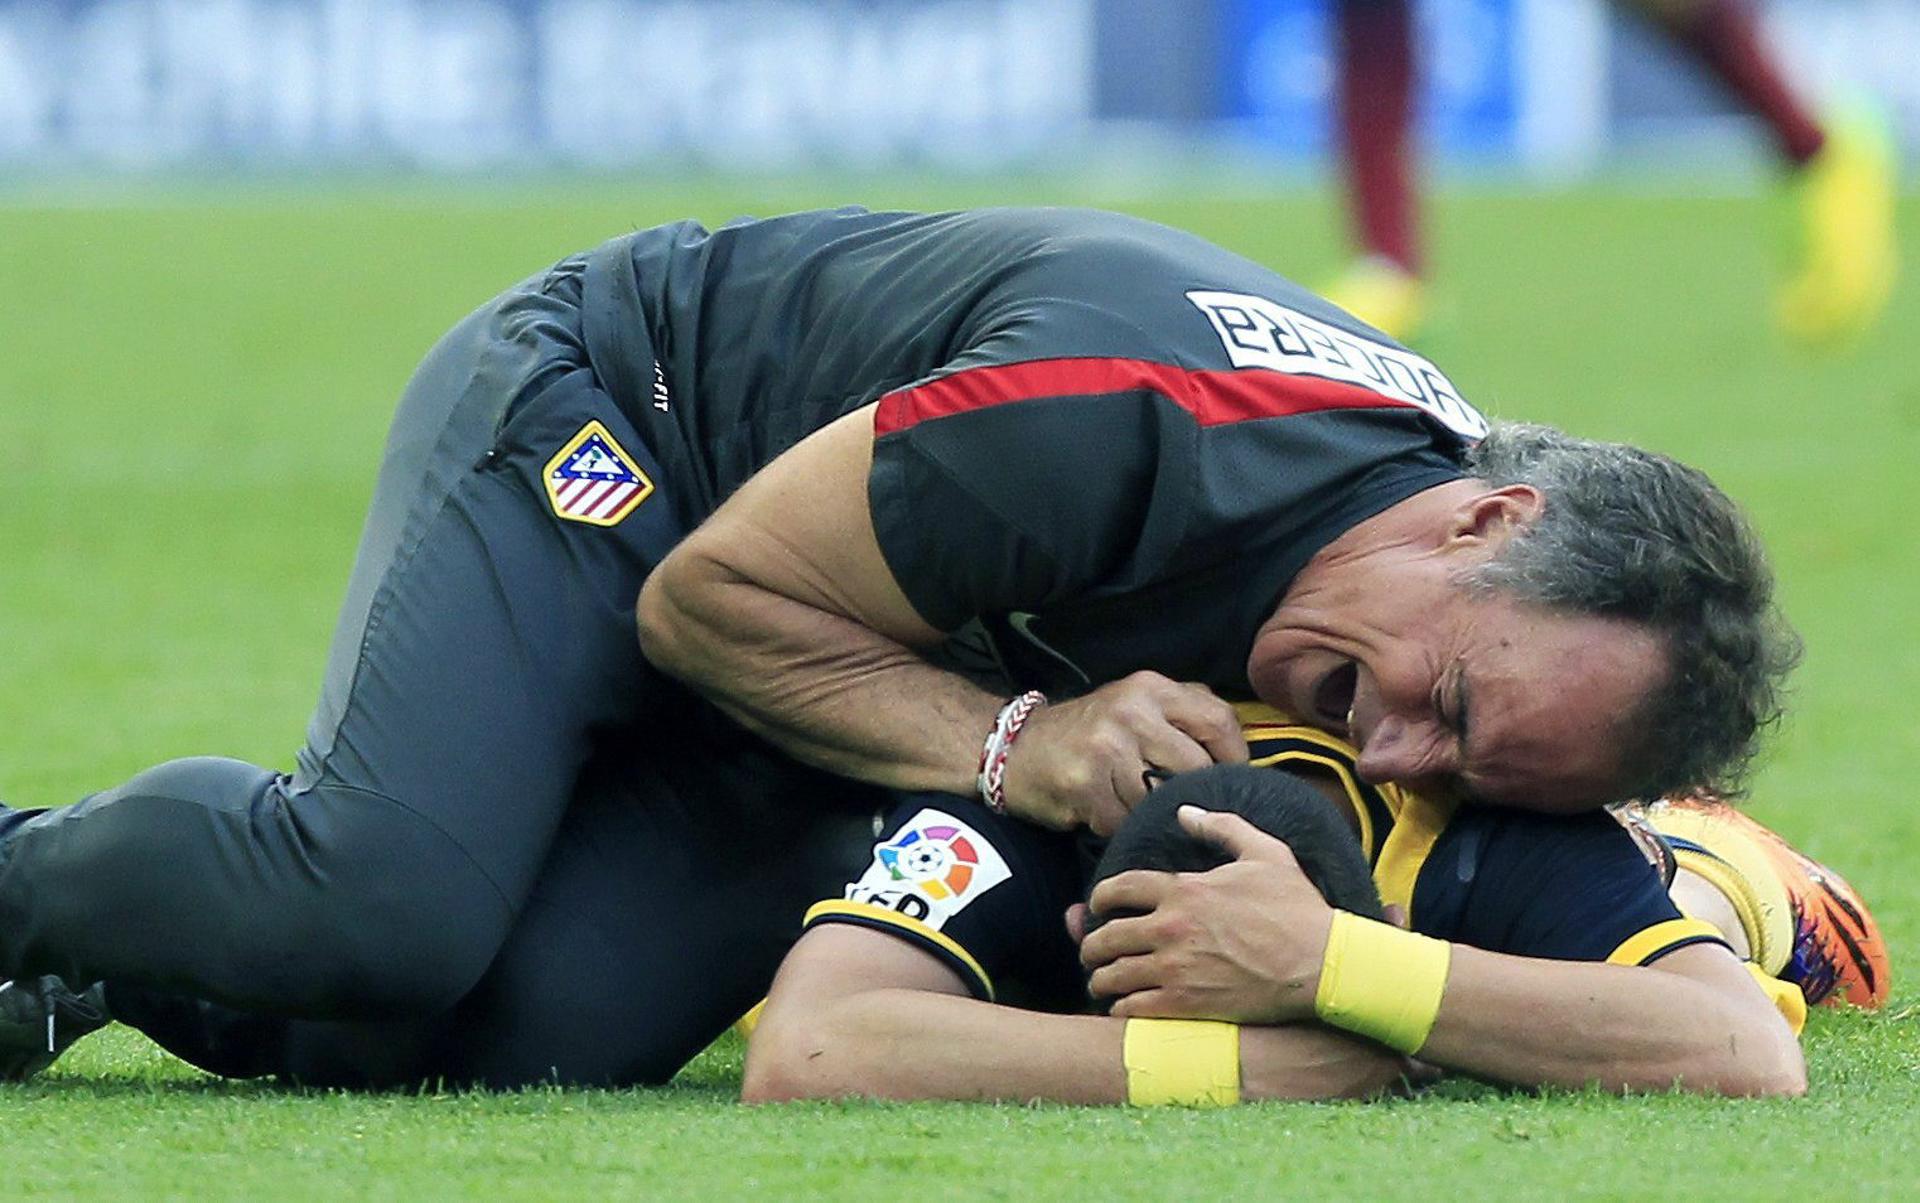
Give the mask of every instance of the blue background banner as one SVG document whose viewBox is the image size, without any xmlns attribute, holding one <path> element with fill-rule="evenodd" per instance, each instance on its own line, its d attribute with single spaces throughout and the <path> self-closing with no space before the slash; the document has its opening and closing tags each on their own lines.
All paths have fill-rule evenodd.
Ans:
<svg viewBox="0 0 1920 1203">
<path fill-rule="evenodd" d="M 1524 50 L 1516 0 L 1427 0 L 1418 10 L 1419 111 L 1430 144 L 1444 151 L 1480 156 L 1514 152 L 1522 82 L 1518 66 Z M 1297 155 L 1324 151 L 1328 144 L 1336 32 L 1328 0 L 1229 0 L 1226 33 L 1227 116 L 1245 120 L 1249 134 L 1283 154 Z"/>
<path fill-rule="evenodd" d="M 866 167 L 994 168 L 1139 147 L 1143 127 L 1167 145 L 1233 150 L 1267 162 L 1321 155 L 1328 144 L 1333 56 L 1331 0 L 0 0 L 0 163 L 17 170 L 133 171 L 208 166 L 302 170 L 342 166 L 474 171 L 509 167 L 607 170 L 682 165 L 740 170 Z M 1653 147 L 1689 166 L 1729 161 L 1696 153 L 1704 143 L 1746 148 L 1754 139 L 1727 115 L 1726 99 L 1685 62 L 1603 0 L 1419 0 L 1418 66 L 1422 145 L 1443 159 L 1574 173 L 1603 164 L 1619 147 Z M 1881 97 L 1912 144 L 1920 123 L 1920 7 L 1914 0 L 1769 0 L 1769 28 L 1791 71 L 1816 97 L 1860 90 Z"/>
</svg>

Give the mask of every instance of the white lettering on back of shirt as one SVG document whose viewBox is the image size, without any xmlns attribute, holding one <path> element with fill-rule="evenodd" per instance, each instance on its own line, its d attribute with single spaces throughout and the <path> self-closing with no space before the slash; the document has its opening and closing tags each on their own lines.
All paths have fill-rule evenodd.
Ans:
<svg viewBox="0 0 1920 1203">
<path fill-rule="evenodd" d="M 1185 294 L 1208 318 L 1235 368 L 1255 368 L 1332 380 L 1364 388 L 1390 400 L 1415 405 L 1460 437 L 1475 441 L 1488 433 L 1488 420 L 1461 396 L 1446 376 L 1428 360 L 1409 351 L 1358 335 L 1266 298 L 1230 292 L 1195 290 Z"/>
</svg>

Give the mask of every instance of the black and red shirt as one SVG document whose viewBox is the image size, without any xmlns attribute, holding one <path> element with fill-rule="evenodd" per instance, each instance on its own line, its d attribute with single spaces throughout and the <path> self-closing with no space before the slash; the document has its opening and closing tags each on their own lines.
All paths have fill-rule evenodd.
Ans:
<svg viewBox="0 0 1920 1203">
<path fill-rule="evenodd" d="M 1461 454 L 1486 424 L 1435 366 L 1266 268 L 1191 235 L 1131 217 L 1080 209 L 1002 209 L 940 214 L 820 212 L 734 224 L 712 232 L 687 222 L 630 238 L 638 294 L 661 370 L 655 397 L 634 413 L 695 523 L 770 459 L 838 416 L 878 401 L 870 497 L 881 548 L 902 589 L 928 623 L 947 631 L 982 623 L 1013 683 L 1068 694 L 1147 668 L 1245 697 L 1245 664 L 1254 633 L 1306 560 L 1344 530 L 1419 491 L 1462 475 Z"/>
</svg>

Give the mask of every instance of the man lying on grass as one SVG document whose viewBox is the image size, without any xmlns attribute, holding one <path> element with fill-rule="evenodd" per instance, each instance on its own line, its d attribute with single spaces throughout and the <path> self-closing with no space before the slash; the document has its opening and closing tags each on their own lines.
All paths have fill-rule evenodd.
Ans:
<svg viewBox="0 0 1920 1203">
<path fill-rule="evenodd" d="M 1843 880 L 1725 805 L 1682 802 L 1635 809 L 1624 829 L 1600 813 L 1563 819 L 1475 808 L 1457 812 L 1395 787 L 1359 782 L 1350 745 L 1250 706 L 1243 729 L 1262 783 L 1286 770 L 1323 789 L 1359 867 L 1420 932 L 1511 955 L 1493 959 L 1531 984 L 1595 967 L 1516 959 L 1523 956 L 1656 963 L 1656 969 L 1606 973 L 1607 987 L 1656 986 L 1632 1004 L 1659 1014 L 1656 1037 L 1693 992 L 1713 1003 L 1684 1017 L 1698 1035 L 1730 1004 L 1741 1021 L 1780 1037 L 1713 937 L 1760 967 L 1783 1001 L 1883 1003 L 1888 989 L 1885 951 L 1871 917 Z M 892 828 L 845 899 L 819 905 L 778 986 L 767 1030 L 753 1048 L 748 1098 L 853 1093 L 915 1097 L 1118 1098 L 1119 1026 L 1105 1020 L 1017 1012 L 974 999 L 1068 1012 L 1087 1011 L 1086 981 L 1060 915 L 1083 897 L 1088 861 L 1076 839 L 989 814 L 974 800 L 914 794 L 894 808 Z M 530 1081 L 544 1058 L 554 1083 L 628 1084 L 617 1039 L 602 1039 L 599 1061 L 559 1061 L 551 1024 L 532 1022 L 511 1001 L 536 995 L 588 1035 L 613 1033 L 606 1008 L 633 971 L 633 949 L 603 940 L 632 865 L 600 855 L 550 884 L 542 902 L 603 942 L 606 972 L 581 977 L 523 949 L 518 992 L 489 992 L 428 1022 L 307 1022 L 97 985 L 76 993 L 50 977 L 0 988 L 0 1077 L 19 1079 L 42 1070 L 74 1042 L 116 1018 L 212 1074 L 363 1088 L 422 1084 L 513 1086 Z M 1357 1094 L 1397 1081 L 1404 1063 L 1383 1046 L 1315 1025 L 1245 1028 L 1246 1097 Z M 1226 873 L 1186 879 L 1196 898 L 1213 897 L 1218 919 L 1203 930 L 1241 936 L 1231 955 L 1258 954 L 1268 929 L 1291 911 L 1329 916 L 1297 887 L 1276 918 L 1259 913 L 1289 854 L 1251 835 L 1253 851 Z M 1732 1089 L 1749 1083 L 1690 1078 L 1630 1029 L 1630 1011 L 1570 1045 L 1617 1075 L 1635 1050 L 1650 1081 Z M 1130 823 L 1099 865 L 1154 863 L 1199 870 L 1229 858 L 1203 847 L 1201 862 L 1127 859 L 1148 833 Z M 1537 1042 L 1585 1021 L 1578 1011 L 1520 1017 Z M 1284 832 L 1310 868 L 1332 841 L 1261 823 Z M 593 814 L 644 816 L 624 790 L 614 790 Z M 1163 820 L 1196 777 L 1148 795 Z M 1691 959 L 1710 960 L 1706 984 L 1673 973 Z M 1344 890 L 1325 889 L 1349 911 L 1378 905 Z M 1121 1000 L 1122 1015 L 1181 998 Z M 686 941 L 713 926 L 697 911 L 687 918 Z M 787 915 L 765 914 L 768 933 L 791 931 Z M 1501 1077 L 1468 1054 L 1449 1064 Z M 842 876 L 858 872 L 859 854 L 842 858 Z M 1570 1062 L 1552 1080 L 1576 1080 L 1581 1070 Z M 1205 798 L 1217 810 L 1247 792 Z M 1676 924 L 1681 911 L 1715 926 Z M 1130 1029 L 1136 1036 L 1171 1030 L 1148 1024 Z M 1197 964 L 1231 971 L 1232 957 Z M 727 956 L 754 952 L 722 939 Z"/>
<path fill-rule="evenodd" d="M 1173 779 L 1141 821 L 1165 821 L 1177 801 L 1185 833 L 1223 849 L 1225 866 L 1196 875 L 1130 870 L 1098 882 L 1090 903 L 1108 921 L 1075 948 L 1063 917 L 1082 895 L 1086 867 L 1075 840 L 1002 819 L 971 800 L 926 794 L 903 801 L 864 876 L 809 913 L 807 933 L 785 961 L 752 1041 L 743 1093 L 749 1101 L 846 1096 L 1154 1103 L 1377 1095 L 1402 1080 L 1408 1058 L 1506 1083 L 1792 1096 L 1806 1087 L 1796 1032 L 1807 998 L 1874 1005 L 1886 997 L 1886 959 L 1870 920 L 1839 878 L 1813 872 L 1846 908 L 1835 916 L 1787 893 L 1793 865 L 1747 856 L 1765 830 L 1723 808 L 1688 804 L 1572 817 L 1446 805 L 1356 778 L 1351 746 L 1274 717 L 1246 728 L 1254 763 L 1317 778 L 1354 834 L 1384 901 L 1411 922 L 1411 932 L 1330 907 L 1286 846 L 1239 816 L 1268 771 L 1225 766 Z M 1674 841 L 1691 863 L 1677 892 L 1698 912 L 1732 916 L 1721 928 L 1682 915 L 1648 846 L 1672 869 L 1668 842 L 1639 840 L 1628 824 L 1684 827 L 1692 836 Z M 1784 982 L 1734 954 L 1734 943 L 1789 979 Z M 1085 1015 L 1088 984 L 1113 1015 Z M 1843 937 L 1833 924 L 1850 914 L 1856 927 Z"/>
</svg>

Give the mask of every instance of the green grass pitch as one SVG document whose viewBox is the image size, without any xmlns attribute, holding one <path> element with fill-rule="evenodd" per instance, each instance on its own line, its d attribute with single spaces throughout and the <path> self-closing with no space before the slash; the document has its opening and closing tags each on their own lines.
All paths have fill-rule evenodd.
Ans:
<svg viewBox="0 0 1920 1203">
<path fill-rule="evenodd" d="M 1429 350 L 1485 409 L 1649 444 L 1703 465 L 1750 507 L 1774 550 L 1788 606 L 1809 644 L 1794 713 L 1759 778 L 1753 810 L 1852 878 L 1876 909 L 1895 951 L 1897 997 L 1883 1016 L 1817 1014 L 1807 1036 L 1813 1090 L 1798 1103 L 1511 1095 L 1458 1083 L 1418 1101 L 1373 1105 L 1269 1105 L 1206 1113 L 940 1105 L 736 1107 L 739 1046 L 723 1042 L 665 1091 L 352 1097 L 210 1081 L 120 1029 L 91 1039 L 35 1085 L 0 1089 L 0 1149 L 9 1185 L 30 1195 L 161 1197 L 1065 1197 L 1104 1198 L 1911 1197 L 1920 1190 L 1920 813 L 1913 784 L 1920 759 L 1920 597 L 1920 288 L 1907 287 L 1884 329 L 1848 357 L 1812 358 L 1778 345 L 1765 322 L 1777 214 L 1757 199 L 1663 199 L 1596 191 L 1530 198 L 1454 193 L 1433 214 L 1445 319 Z M 450 187 L 121 197 L 89 205 L 0 200 L 0 795 L 15 805 L 63 803 L 177 754 L 218 753 L 285 765 L 301 735 L 393 398 L 432 338 L 482 299 L 555 258 L 621 230 L 690 214 L 710 220 L 846 200 L 925 206 L 1008 200 L 1107 203 L 1192 228 L 1310 281 L 1338 261 L 1333 202 L 1317 194 L 1105 197 L 1087 184 L 1026 180 L 1009 184 L 617 186 L 459 194 Z M 1908 242 L 1920 245 L 1920 206 L 1902 212 Z"/>
</svg>

